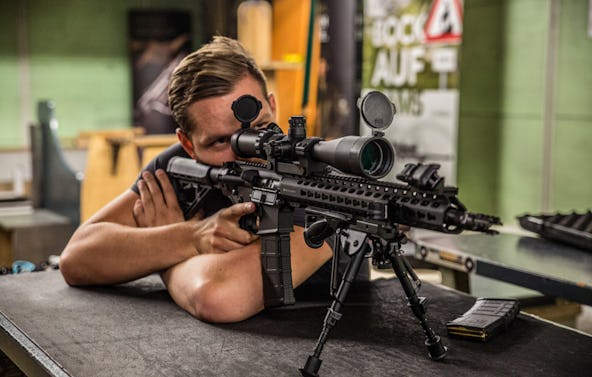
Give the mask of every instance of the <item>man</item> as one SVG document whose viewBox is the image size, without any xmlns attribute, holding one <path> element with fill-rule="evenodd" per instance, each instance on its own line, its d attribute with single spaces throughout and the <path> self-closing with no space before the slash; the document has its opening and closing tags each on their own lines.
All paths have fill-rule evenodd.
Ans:
<svg viewBox="0 0 592 377">
<path fill-rule="evenodd" d="M 253 123 L 252 127 L 263 127 L 276 120 L 276 104 L 273 94 L 267 92 L 264 75 L 251 57 L 238 42 L 224 37 L 216 37 L 213 41 L 186 57 L 173 73 L 169 89 L 169 104 L 179 128 L 176 133 L 180 143 L 164 152 L 149 164 L 133 187 L 111 202 L 78 228 L 61 255 L 60 268 L 67 283 L 71 285 L 112 284 L 129 281 L 159 271 L 170 294 L 177 304 L 199 319 L 214 322 L 231 322 L 248 318 L 264 308 L 259 237 L 240 228 L 238 222 L 241 217 L 256 211 L 253 202 L 231 205 L 223 198 L 204 209 L 193 218 L 185 220 L 172 185 L 164 170 L 169 159 L 174 156 L 186 156 L 206 164 L 218 166 L 225 162 L 237 159 L 230 146 L 230 136 L 241 127 L 231 111 L 231 103 L 246 93 L 254 96 L 264 105 L 258 117 Z M 291 236 L 292 274 L 294 287 L 299 286 L 321 266 L 331 258 L 331 249 L 326 245 L 313 251 L 304 244 L 301 227 L 297 227 Z"/>
</svg>

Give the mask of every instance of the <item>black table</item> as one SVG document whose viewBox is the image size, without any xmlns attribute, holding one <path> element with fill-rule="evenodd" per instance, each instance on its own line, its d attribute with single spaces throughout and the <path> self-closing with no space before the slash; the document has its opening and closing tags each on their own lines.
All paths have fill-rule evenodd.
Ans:
<svg viewBox="0 0 592 377">
<path fill-rule="evenodd" d="M 80 289 L 66 286 L 58 270 L 0 277 L 0 350 L 10 357 L 22 370 L 32 375 L 67 376 L 296 376 L 315 344 L 327 306 L 320 291 L 301 300 L 294 306 L 266 311 L 248 320 L 233 324 L 210 324 L 198 321 L 174 304 L 158 277 L 152 276 L 119 286 Z M 521 313 L 506 331 L 486 344 L 446 338 L 445 323 L 465 312 L 474 303 L 474 298 L 456 291 L 424 283 L 421 294 L 429 297 L 428 314 L 432 325 L 450 348 L 447 358 L 442 363 L 428 360 L 421 329 L 408 308 L 398 281 L 381 279 L 367 284 L 357 284 L 352 291 L 342 319 L 332 333 L 323 353 L 322 376 L 535 376 L 585 376 L 592 370 L 592 337 Z"/>
</svg>

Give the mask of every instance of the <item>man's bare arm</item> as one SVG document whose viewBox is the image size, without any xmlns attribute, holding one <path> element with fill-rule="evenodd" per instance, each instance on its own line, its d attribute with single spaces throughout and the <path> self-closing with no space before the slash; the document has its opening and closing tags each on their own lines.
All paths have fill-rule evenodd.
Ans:
<svg viewBox="0 0 592 377">
<path fill-rule="evenodd" d="M 133 217 L 132 209 L 138 197 L 136 193 L 129 190 L 116 199 L 77 229 L 61 255 L 60 268 L 65 279 L 70 285 L 107 284 L 118 283 L 132 280 L 169 267 L 197 254 L 191 238 L 191 224 L 187 222 L 174 223 L 169 225 L 149 228 L 138 228 Z"/>
<path fill-rule="evenodd" d="M 197 218 L 184 222 L 171 184 L 164 172 L 159 171 L 156 175 L 160 184 L 160 188 L 152 174 L 146 172 L 138 185 L 141 195 L 129 190 L 116 199 L 79 227 L 61 255 L 60 267 L 65 280 L 72 285 L 110 284 L 128 281 L 165 269 L 200 253 L 221 253 L 252 242 L 256 238 L 236 225 L 232 226 L 242 215 L 252 212 L 253 208 L 248 208 L 249 204 L 234 206 L 206 219 Z"/>
</svg>

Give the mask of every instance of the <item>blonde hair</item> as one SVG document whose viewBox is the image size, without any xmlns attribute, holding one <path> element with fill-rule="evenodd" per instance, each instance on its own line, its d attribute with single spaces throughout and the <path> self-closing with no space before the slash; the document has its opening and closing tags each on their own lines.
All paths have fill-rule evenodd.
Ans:
<svg viewBox="0 0 592 377">
<path fill-rule="evenodd" d="M 173 72 L 169 86 L 168 97 L 169 105 L 175 120 L 181 129 L 188 135 L 194 128 L 187 114 L 187 108 L 198 100 L 221 95 L 231 92 L 235 84 L 248 73 L 260 84 L 264 96 L 267 97 L 267 87 L 265 77 L 249 52 L 237 40 L 217 35 L 213 40 L 187 56 L 182 60 Z"/>
</svg>

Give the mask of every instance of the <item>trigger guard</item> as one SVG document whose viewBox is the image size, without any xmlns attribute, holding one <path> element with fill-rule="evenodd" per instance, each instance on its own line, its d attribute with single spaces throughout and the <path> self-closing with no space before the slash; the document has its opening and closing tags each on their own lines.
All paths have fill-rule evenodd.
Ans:
<svg viewBox="0 0 592 377">
<path fill-rule="evenodd" d="M 257 222 L 258 216 L 255 214 L 250 214 L 242 216 L 239 220 L 239 225 L 241 229 L 248 231 L 254 234 L 258 232 Z"/>
</svg>

